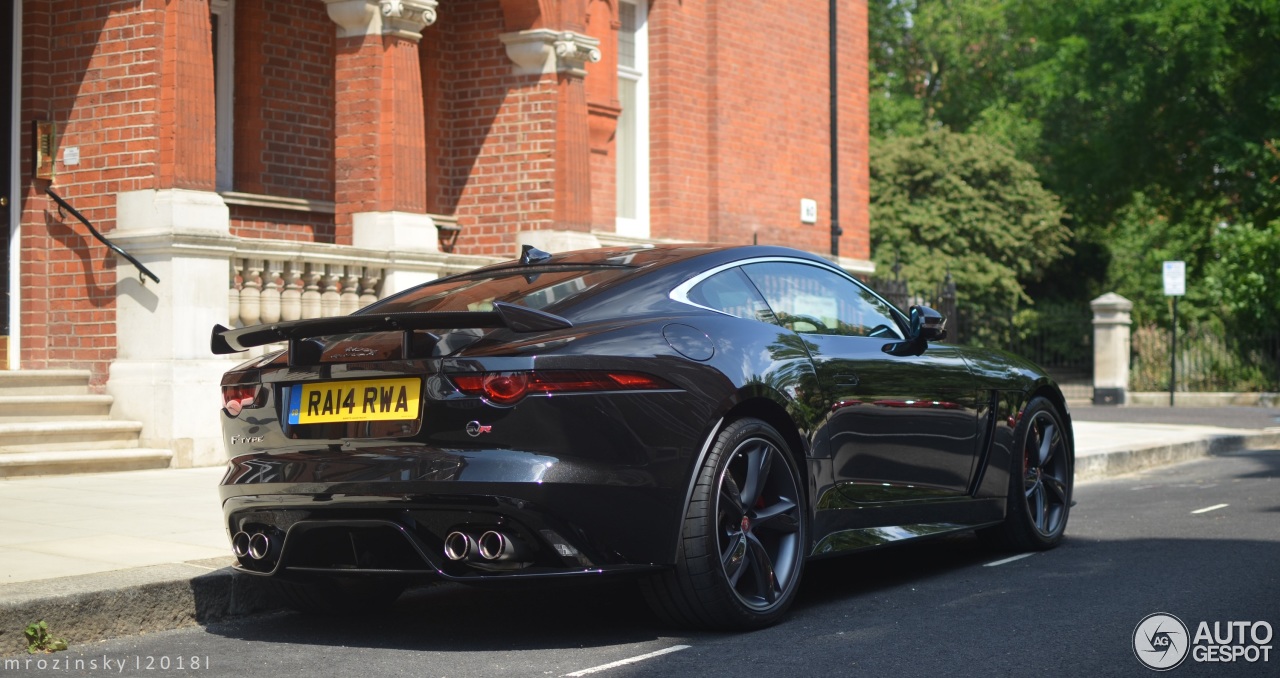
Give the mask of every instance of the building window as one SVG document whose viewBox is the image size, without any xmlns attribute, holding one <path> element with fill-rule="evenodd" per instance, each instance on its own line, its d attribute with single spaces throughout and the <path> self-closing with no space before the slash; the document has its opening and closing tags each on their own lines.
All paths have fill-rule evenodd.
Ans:
<svg viewBox="0 0 1280 678">
<path fill-rule="evenodd" d="M 617 174 L 617 232 L 624 235 L 645 238 L 650 237 L 649 212 L 649 113 L 647 1 L 624 0 L 619 4 L 620 24 L 618 47 L 619 79 L 619 100 L 622 110 L 618 120 L 616 140 Z"/>
<path fill-rule="evenodd" d="M 234 45 L 234 23 L 233 18 L 234 0 L 210 0 L 213 58 L 215 82 L 216 132 L 216 187 L 218 191 L 233 191 L 233 147 Z"/>
</svg>

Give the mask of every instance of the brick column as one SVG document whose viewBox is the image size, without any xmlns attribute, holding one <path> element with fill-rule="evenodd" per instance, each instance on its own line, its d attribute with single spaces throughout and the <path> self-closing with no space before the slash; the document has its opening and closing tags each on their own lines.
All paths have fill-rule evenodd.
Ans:
<svg viewBox="0 0 1280 678">
<path fill-rule="evenodd" d="M 558 109 L 555 180 L 556 184 L 554 217 L 558 227 L 574 231 L 589 231 L 592 217 L 591 196 L 590 142 L 587 101 L 583 78 L 585 71 L 579 70 L 558 74 Z"/>
<path fill-rule="evenodd" d="M 163 4 L 164 18 L 159 88 L 158 162 L 154 187 L 116 192 L 116 226 L 109 236 L 159 276 L 160 284 L 144 284 L 131 266 L 118 261 L 115 270 L 117 355 L 110 368 L 107 392 L 114 397 L 112 416 L 143 422 L 141 445 L 172 450 L 174 467 L 215 465 L 225 460 L 222 441 L 216 414 L 221 404 L 219 385 L 221 374 L 235 363 L 210 354 L 205 336 L 214 323 L 225 323 L 228 315 L 225 282 L 231 245 L 228 208 L 216 191 L 215 87 L 209 0 L 171 0 Z"/>
<path fill-rule="evenodd" d="M 592 222 L 594 227 L 608 231 L 616 231 L 616 189 L 617 159 L 615 153 L 615 139 L 621 107 L 618 97 L 618 35 L 621 25 L 615 14 L 615 4 L 604 0 L 593 0 L 587 15 L 586 28 L 587 34 L 599 40 L 602 59 L 598 62 L 585 65 L 589 76 L 586 80 L 587 103 L 589 123 L 592 199 Z"/>
<path fill-rule="evenodd" d="M 209 5 L 208 0 L 174 0 L 166 3 L 160 100 L 160 125 L 158 187 L 213 191 L 216 183 L 215 91 Z"/>
<path fill-rule="evenodd" d="M 337 242 L 390 251 L 438 251 L 438 236 L 431 219 L 426 213 L 426 146 L 423 91 L 418 49 L 422 29 L 436 21 L 436 0 L 325 0 L 330 17 L 339 25 L 335 69 L 335 189 Z M 400 290 L 423 280 L 389 278 L 385 284 Z"/>
<path fill-rule="evenodd" d="M 600 40 L 575 31 L 538 28 L 503 34 L 502 38 L 517 75 L 540 76 L 532 85 L 542 90 L 555 91 L 555 112 L 551 122 L 555 131 L 553 182 L 550 192 L 554 230 L 518 234 L 518 241 L 545 249 L 558 250 L 599 246 L 590 232 L 592 215 L 591 144 L 585 81 L 587 63 L 601 61 Z"/>
</svg>

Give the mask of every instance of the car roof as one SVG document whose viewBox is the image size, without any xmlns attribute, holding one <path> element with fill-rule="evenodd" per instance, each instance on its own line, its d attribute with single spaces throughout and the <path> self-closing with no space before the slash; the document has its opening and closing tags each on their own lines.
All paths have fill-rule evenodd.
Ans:
<svg viewBox="0 0 1280 678">
<path fill-rule="evenodd" d="M 461 275 L 473 275 L 494 273 L 509 269 L 533 269 L 560 266 L 624 266 L 640 268 L 668 265 L 707 256 L 706 266 L 710 267 L 735 260 L 762 257 L 786 257 L 799 258 L 830 265 L 829 261 L 811 253 L 787 247 L 754 245 L 690 244 L 679 243 L 597 248 L 555 253 L 548 258 L 532 264 L 526 264 L 513 260 L 479 268 Z"/>
</svg>

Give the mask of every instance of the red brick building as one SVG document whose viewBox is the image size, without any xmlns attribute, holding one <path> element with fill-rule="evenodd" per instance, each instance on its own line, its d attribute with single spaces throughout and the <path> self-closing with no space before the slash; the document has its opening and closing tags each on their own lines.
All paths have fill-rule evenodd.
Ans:
<svg viewBox="0 0 1280 678">
<path fill-rule="evenodd" d="M 10 369 L 89 369 L 94 390 L 116 396 L 111 415 L 143 421 L 142 439 L 174 450 L 178 465 L 218 462 L 216 376 L 229 365 L 207 353 L 208 328 L 215 322 L 249 323 L 346 312 L 407 285 L 515 254 L 522 242 L 552 250 L 660 240 L 779 243 L 830 254 L 832 198 L 838 194 L 840 261 L 851 270 L 869 273 L 867 134 L 866 0 L 839 0 L 836 9 L 837 134 L 832 139 L 829 4 L 724 0 L 7 0 L 0 128 L 3 132 L 0 225 L 7 229 L 5 351 Z M 161 279 L 143 283 L 135 267 L 112 253 L 45 192 L 51 188 Z M 832 150 L 840 168 L 833 191 Z"/>
</svg>

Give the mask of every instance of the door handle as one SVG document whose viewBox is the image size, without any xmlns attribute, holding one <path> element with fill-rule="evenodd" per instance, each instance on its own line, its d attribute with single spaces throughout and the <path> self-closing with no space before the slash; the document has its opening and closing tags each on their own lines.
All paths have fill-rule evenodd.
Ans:
<svg viewBox="0 0 1280 678">
<path fill-rule="evenodd" d="M 859 385 L 859 380 L 857 376 L 853 374 L 837 374 L 834 378 L 837 386 L 848 387 L 854 387 Z"/>
</svg>

